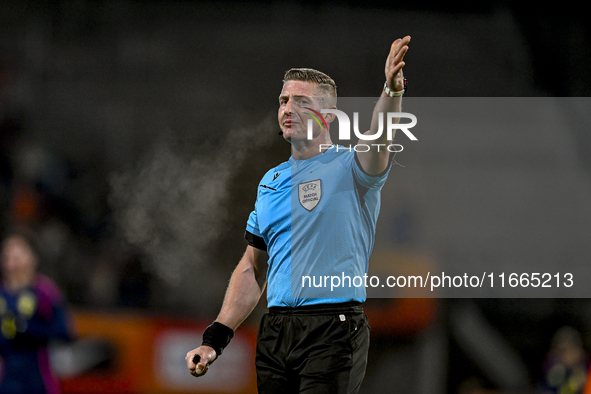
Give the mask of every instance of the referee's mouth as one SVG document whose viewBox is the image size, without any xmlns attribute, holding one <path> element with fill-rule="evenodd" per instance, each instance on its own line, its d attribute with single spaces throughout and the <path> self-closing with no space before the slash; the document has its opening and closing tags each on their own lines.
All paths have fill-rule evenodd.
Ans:
<svg viewBox="0 0 591 394">
<path fill-rule="evenodd" d="M 282 123 L 284 127 L 290 127 L 297 124 L 299 124 L 301 123 L 296 120 L 295 120 L 290 116 L 286 116 Z"/>
</svg>

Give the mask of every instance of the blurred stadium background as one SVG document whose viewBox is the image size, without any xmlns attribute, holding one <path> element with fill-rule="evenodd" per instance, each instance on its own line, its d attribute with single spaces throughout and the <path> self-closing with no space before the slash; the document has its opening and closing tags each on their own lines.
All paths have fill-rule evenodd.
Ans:
<svg viewBox="0 0 591 394">
<path fill-rule="evenodd" d="M 391 41 L 402 35 L 413 36 L 405 70 L 411 98 L 497 98 L 544 97 L 544 106 L 522 110 L 536 127 L 526 127 L 520 136 L 512 135 L 503 114 L 487 114 L 485 131 L 476 129 L 483 114 L 444 118 L 458 128 L 432 126 L 400 162 L 384 193 L 394 198 L 384 207 L 372 266 L 383 272 L 404 272 L 407 267 L 477 267 L 481 270 L 514 265 L 527 272 L 573 263 L 584 269 L 589 260 L 591 148 L 589 92 L 591 87 L 591 30 L 581 4 L 516 5 L 506 0 L 449 5 L 429 1 L 422 5 L 379 2 L 261 2 L 6 0 L 0 2 L 0 199 L 2 226 L 25 225 L 36 231 L 43 254 L 41 270 L 59 284 L 72 307 L 81 340 L 68 347 L 55 347 L 54 360 L 66 393 L 254 393 L 253 340 L 264 305 L 259 306 L 206 378 L 196 381 L 184 372 L 184 353 L 200 342 L 200 333 L 218 312 L 229 275 L 245 248 L 244 225 L 255 199 L 256 186 L 264 171 L 289 157 L 289 147 L 276 135 L 276 100 L 284 71 L 295 66 L 321 69 L 336 79 L 340 96 L 377 97 L 383 84 L 383 65 Z M 591 304 L 587 298 L 424 298 L 429 294 L 401 294 L 398 298 L 370 299 L 367 304 L 373 335 L 364 393 L 541 393 L 549 382 L 567 382 L 560 393 L 582 392 L 591 342 Z"/>
</svg>

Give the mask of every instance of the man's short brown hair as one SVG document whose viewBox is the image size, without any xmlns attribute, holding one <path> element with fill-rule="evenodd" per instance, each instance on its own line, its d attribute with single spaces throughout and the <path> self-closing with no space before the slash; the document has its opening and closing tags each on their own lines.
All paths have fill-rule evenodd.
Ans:
<svg viewBox="0 0 591 394">
<path fill-rule="evenodd" d="M 337 97 L 336 85 L 333 79 L 324 73 L 314 69 L 308 68 L 293 68 L 285 72 L 283 83 L 294 80 L 297 81 L 318 83 L 319 94 L 320 93 L 329 97 Z"/>
</svg>

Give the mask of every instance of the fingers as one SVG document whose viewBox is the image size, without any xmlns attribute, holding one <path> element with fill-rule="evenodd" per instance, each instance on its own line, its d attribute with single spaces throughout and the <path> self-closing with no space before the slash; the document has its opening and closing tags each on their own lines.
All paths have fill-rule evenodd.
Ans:
<svg viewBox="0 0 591 394">
<path fill-rule="evenodd" d="M 396 56 L 396 55 L 400 50 L 408 45 L 411 39 L 411 37 L 407 35 L 403 38 L 399 38 L 394 41 L 391 46 L 390 55 L 394 57 Z"/>
<path fill-rule="evenodd" d="M 398 39 L 394 41 L 391 48 L 390 55 L 391 65 L 394 66 L 401 62 L 408 50 L 408 44 L 410 41 L 410 36 L 407 36 L 402 39 Z"/>
<path fill-rule="evenodd" d="M 411 39 L 411 37 L 407 35 L 405 37 L 396 39 L 392 44 L 391 47 L 386 64 L 386 77 L 387 81 L 390 81 L 390 86 L 398 85 L 394 80 L 402 79 L 402 74 L 401 69 L 405 66 L 405 62 L 403 60 L 408 50 L 408 45 Z"/>
<path fill-rule="evenodd" d="M 403 47 L 397 54 L 392 63 L 393 68 L 398 68 L 398 70 L 404 66 L 404 64 L 403 59 L 408 50 L 408 47 Z M 399 65 L 403 64 L 402 65 L 402 66 Z"/>
<path fill-rule="evenodd" d="M 192 371 L 194 371 L 196 367 L 196 363 L 194 361 L 194 356 L 196 356 L 195 350 L 188 352 L 185 358 L 187 365 L 188 369 Z"/>
<path fill-rule="evenodd" d="M 390 75 L 394 76 L 400 72 L 402 72 L 401 71 L 405 64 L 404 62 L 400 62 L 390 71 Z"/>
<path fill-rule="evenodd" d="M 196 365 L 196 367 L 194 371 L 195 375 L 198 376 L 206 373 L 208 368 L 209 368 L 208 362 L 203 358 L 194 358 L 193 361 L 199 360 Z"/>
<path fill-rule="evenodd" d="M 409 35 L 405 36 L 406 37 L 396 39 L 392 44 L 392 48 L 394 48 L 397 46 L 407 45 L 410 42 L 411 38 Z"/>
<path fill-rule="evenodd" d="M 199 366 L 198 367 L 195 371 L 190 371 L 191 375 L 195 377 L 199 377 L 204 375 L 208 372 L 209 368 L 209 365 L 204 365 L 203 367 Z"/>
<path fill-rule="evenodd" d="M 185 358 L 188 368 L 192 376 L 199 377 L 205 375 L 209 369 L 209 365 L 215 360 L 216 356 L 216 352 L 211 347 L 207 346 L 201 346 L 187 353 Z"/>
<path fill-rule="evenodd" d="M 189 351 L 186 356 L 185 359 L 187 363 L 187 366 L 192 376 L 198 377 L 204 375 L 207 371 L 209 367 L 205 359 L 198 354 L 194 351 Z M 198 348 L 196 351 L 200 350 Z"/>
</svg>

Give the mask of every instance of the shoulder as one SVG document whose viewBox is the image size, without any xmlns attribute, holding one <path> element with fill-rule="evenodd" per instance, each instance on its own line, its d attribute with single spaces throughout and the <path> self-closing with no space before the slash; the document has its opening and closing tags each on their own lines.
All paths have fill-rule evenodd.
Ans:
<svg viewBox="0 0 591 394">
<path fill-rule="evenodd" d="M 322 156 L 325 156 L 325 161 L 337 161 L 347 166 L 354 164 L 355 151 L 353 148 L 340 145 L 334 145 L 326 151 Z"/>
<path fill-rule="evenodd" d="M 53 280 L 46 276 L 38 273 L 34 287 L 35 291 L 44 296 L 49 298 L 53 303 L 61 303 L 63 300 L 63 296 L 61 292 L 58 287 Z"/>
<path fill-rule="evenodd" d="M 275 178 L 275 174 L 286 170 L 290 169 L 290 165 L 288 161 L 286 161 L 271 169 L 266 172 L 259 183 L 260 184 L 268 183 L 268 182 L 273 180 Z"/>
</svg>

